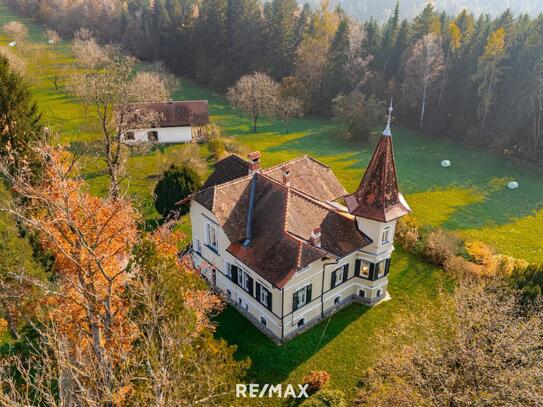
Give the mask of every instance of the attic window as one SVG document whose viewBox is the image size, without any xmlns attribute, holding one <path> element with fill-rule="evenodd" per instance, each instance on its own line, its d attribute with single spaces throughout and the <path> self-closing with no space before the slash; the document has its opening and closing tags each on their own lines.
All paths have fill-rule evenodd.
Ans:
<svg viewBox="0 0 543 407">
<path fill-rule="evenodd" d="M 150 131 L 147 133 L 148 139 L 148 141 L 153 142 L 158 142 L 158 132 L 156 131 Z"/>
</svg>

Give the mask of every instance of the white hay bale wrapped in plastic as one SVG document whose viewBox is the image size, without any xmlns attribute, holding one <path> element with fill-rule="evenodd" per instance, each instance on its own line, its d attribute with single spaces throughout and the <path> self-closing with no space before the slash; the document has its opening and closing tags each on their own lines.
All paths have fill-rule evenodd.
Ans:
<svg viewBox="0 0 543 407">
<path fill-rule="evenodd" d="M 448 160 L 443 160 L 441 161 L 441 165 L 443 168 L 447 168 L 451 166 L 451 162 Z"/>
<path fill-rule="evenodd" d="M 507 186 L 508 186 L 509 189 L 514 190 L 518 188 L 519 187 L 519 183 L 515 181 L 510 181 L 512 182 L 509 182 Z"/>
</svg>

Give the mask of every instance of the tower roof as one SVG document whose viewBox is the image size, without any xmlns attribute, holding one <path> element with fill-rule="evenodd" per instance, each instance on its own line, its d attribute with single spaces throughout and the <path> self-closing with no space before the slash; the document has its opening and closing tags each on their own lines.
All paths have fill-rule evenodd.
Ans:
<svg viewBox="0 0 543 407">
<path fill-rule="evenodd" d="M 398 190 L 397 180 L 390 126 L 392 106 L 389 109 L 389 116 L 387 125 L 368 166 L 358 189 L 351 195 L 346 196 L 345 200 L 350 213 L 353 215 L 382 222 L 388 222 L 409 214 L 411 210 L 402 195 Z"/>
</svg>

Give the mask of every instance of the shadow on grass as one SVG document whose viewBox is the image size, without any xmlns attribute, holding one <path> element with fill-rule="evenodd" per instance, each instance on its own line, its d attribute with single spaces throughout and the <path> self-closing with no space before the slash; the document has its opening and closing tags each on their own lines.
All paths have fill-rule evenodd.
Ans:
<svg viewBox="0 0 543 407">
<path fill-rule="evenodd" d="M 316 326 L 281 346 L 277 345 L 255 327 L 243 316 L 237 310 L 230 306 L 217 318 L 218 328 L 216 335 L 232 344 L 238 345 L 237 358 L 242 359 L 250 357 L 252 363 L 247 379 L 256 381 L 260 383 L 279 383 L 285 380 L 295 368 L 313 356 L 332 340 L 342 333 L 344 329 L 367 312 L 370 308 L 360 304 L 353 304 L 340 311 L 329 319 L 322 321 Z"/>
</svg>

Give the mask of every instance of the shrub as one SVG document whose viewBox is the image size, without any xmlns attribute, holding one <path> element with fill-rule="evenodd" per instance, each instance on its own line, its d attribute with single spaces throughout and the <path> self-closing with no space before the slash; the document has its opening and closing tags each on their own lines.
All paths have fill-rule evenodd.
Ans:
<svg viewBox="0 0 543 407">
<path fill-rule="evenodd" d="M 215 137 L 210 140 L 208 147 L 215 161 L 218 161 L 225 157 L 227 154 L 226 150 L 226 146 L 223 139 L 219 137 Z"/>
<path fill-rule="evenodd" d="M 429 233 L 426 239 L 425 244 L 422 250 L 422 254 L 432 263 L 438 265 L 443 265 L 446 260 L 457 254 L 460 250 L 460 240 L 452 233 L 439 228 Z"/>
<path fill-rule="evenodd" d="M 419 229 L 417 224 L 415 220 L 411 217 L 407 217 L 399 220 L 396 227 L 396 234 L 395 238 L 398 243 L 405 249 L 409 251 L 414 251 L 419 240 Z"/>
<path fill-rule="evenodd" d="M 344 393 L 338 390 L 321 390 L 310 397 L 301 403 L 299 407 L 347 407 L 347 403 L 345 399 Z"/>
<path fill-rule="evenodd" d="M 462 276 L 469 277 L 475 275 L 480 275 L 484 273 L 484 268 L 480 265 L 478 265 L 466 259 L 461 256 L 454 255 L 447 258 L 444 263 L 443 266 L 446 271 L 457 276 Z"/>
<path fill-rule="evenodd" d="M 316 392 L 324 388 L 328 382 L 330 378 L 330 374 L 326 371 L 312 371 L 302 379 L 304 384 L 308 384 L 308 391 L 312 393 Z"/>
<path fill-rule="evenodd" d="M 477 264 L 482 265 L 489 267 L 493 266 L 495 262 L 494 256 L 491 250 L 488 246 L 483 243 L 479 241 L 470 241 L 465 243 L 465 248 L 470 259 Z"/>
<path fill-rule="evenodd" d="M 170 160 L 178 164 L 178 166 L 182 167 L 184 166 L 192 169 L 201 177 L 205 176 L 208 168 L 206 160 L 201 154 L 200 150 L 200 146 L 196 144 L 186 144 L 183 149 L 177 150 L 169 157 L 173 158 Z"/>
<path fill-rule="evenodd" d="M 543 287 L 543 264 L 535 265 L 537 264 L 531 264 L 526 267 L 519 266 L 514 270 L 512 276 L 517 288 L 522 290 L 523 295 L 527 298 L 534 300 L 542 295 Z"/>
<path fill-rule="evenodd" d="M 168 170 L 164 172 L 162 179 L 156 185 L 154 190 L 155 200 L 155 207 L 158 213 L 165 218 L 169 216 L 176 210 L 179 214 L 187 214 L 189 207 L 188 203 L 178 207 L 176 203 L 198 190 L 201 186 L 201 180 L 197 173 L 192 169 L 186 166 L 178 167 L 172 164 Z"/>
</svg>

